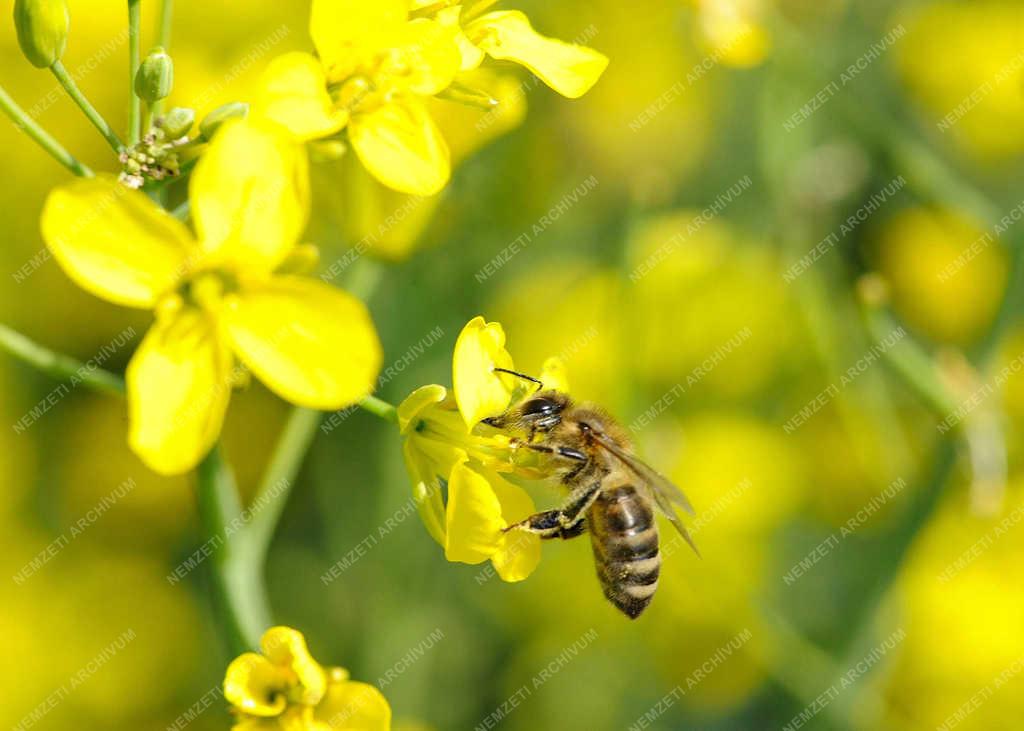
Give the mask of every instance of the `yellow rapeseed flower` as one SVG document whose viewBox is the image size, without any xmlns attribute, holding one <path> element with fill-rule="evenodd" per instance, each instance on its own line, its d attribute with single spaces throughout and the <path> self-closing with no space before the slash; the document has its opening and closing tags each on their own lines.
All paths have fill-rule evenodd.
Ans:
<svg viewBox="0 0 1024 731">
<path fill-rule="evenodd" d="M 482 419 L 502 413 L 522 391 L 513 377 L 494 372 L 495 368 L 512 368 L 512 358 L 504 348 L 505 336 L 501 325 L 476 317 L 465 326 L 456 343 L 453 359 L 454 396 L 441 385 L 427 385 L 416 390 L 398 407 L 400 429 L 405 439 L 404 454 L 420 513 L 431 535 L 444 547 L 447 560 L 475 564 L 490 559 L 501 579 L 512 582 L 527 578 L 540 560 L 540 539 L 535 534 L 520 532 L 505 533 L 504 529 L 536 512 L 531 496 L 503 475 L 510 472 L 529 479 L 541 476 L 533 467 L 533 456 L 514 449 L 507 436 L 477 425 Z M 548 360 L 542 374 L 546 387 L 565 388 L 564 367 L 555 359 Z M 441 493 L 446 486 L 447 501 Z"/>
<path fill-rule="evenodd" d="M 469 71 L 480 66 L 486 56 L 518 64 L 528 69 L 555 91 L 568 98 L 578 98 L 587 92 L 601 76 L 608 64 L 608 57 L 587 47 L 546 37 L 536 32 L 525 14 L 517 10 L 482 11 L 495 4 L 495 0 L 479 0 L 475 3 L 437 2 L 430 0 L 414 0 L 414 6 L 432 15 L 446 27 L 454 28 L 461 59 L 460 71 Z"/>
<path fill-rule="evenodd" d="M 280 626 L 266 630 L 261 640 L 261 654 L 250 652 L 240 655 L 228 666 L 223 685 L 224 695 L 239 718 L 232 731 L 326 731 L 330 729 L 350 731 L 387 731 L 392 723 L 389 703 L 375 686 L 349 680 L 348 672 L 341 667 L 324 668 L 310 655 L 303 634 L 291 628 Z"/>
<path fill-rule="evenodd" d="M 56 260 L 76 283 L 99 297 L 121 305 L 155 310 L 156 321 L 134 354 L 126 372 L 132 449 L 154 470 L 167 475 L 194 468 L 219 435 L 232 384 L 245 372 L 234 365 L 235 357 L 284 399 L 310 408 L 335 409 L 352 403 L 371 391 L 381 362 L 380 344 L 365 305 L 353 297 L 314 279 L 285 273 L 302 248 L 295 247 L 306 224 L 309 203 L 305 152 L 281 131 L 265 122 L 233 121 L 223 126 L 191 177 L 189 194 L 196 235 L 140 192 L 128 189 L 109 176 L 74 181 L 51 192 L 42 215 L 42 233 Z"/>
<path fill-rule="evenodd" d="M 449 180 L 451 163 L 448 147 L 423 102 L 449 88 L 460 73 L 477 68 L 486 54 L 525 65 L 559 93 L 574 98 L 584 94 L 603 72 L 608 60 L 596 51 L 536 35 L 523 13 L 511 11 L 487 13 L 463 23 L 462 5 L 401 0 L 313 0 L 309 29 L 317 54 L 294 52 L 277 57 L 264 72 L 253 110 L 284 125 L 299 139 L 307 141 L 327 138 L 346 128 L 349 142 L 368 171 L 385 185 L 399 191 L 424 196 L 438 193 Z M 490 95 L 460 88 L 460 94 L 488 99 Z"/>
</svg>

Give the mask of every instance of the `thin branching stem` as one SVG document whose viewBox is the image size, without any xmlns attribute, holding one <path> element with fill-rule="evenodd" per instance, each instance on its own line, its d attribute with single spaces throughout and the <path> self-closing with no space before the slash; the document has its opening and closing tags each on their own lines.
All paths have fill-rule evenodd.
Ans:
<svg viewBox="0 0 1024 731">
<path fill-rule="evenodd" d="M 11 119 L 15 126 L 22 130 L 58 162 L 76 175 L 82 177 L 91 177 L 95 174 L 90 168 L 72 155 L 17 104 L 4 89 L 0 86 L 0 109 Z"/>
<path fill-rule="evenodd" d="M 55 77 L 71 98 L 80 108 L 88 119 L 106 140 L 115 153 L 119 153 L 124 145 L 111 127 L 80 90 L 72 77 L 63 66 L 62 62 L 58 60 L 50 68 Z"/>
</svg>

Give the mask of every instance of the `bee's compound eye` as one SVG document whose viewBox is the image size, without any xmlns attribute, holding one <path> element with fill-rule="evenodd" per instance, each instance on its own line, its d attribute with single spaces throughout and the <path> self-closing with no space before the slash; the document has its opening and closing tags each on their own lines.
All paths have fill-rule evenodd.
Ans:
<svg viewBox="0 0 1024 731">
<path fill-rule="evenodd" d="M 532 399 L 524 404 L 522 408 L 522 413 L 524 417 L 537 417 L 548 416 L 554 413 L 558 410 L 559 406 L 556 402 L 546 398 Z"/>
<path fill-rule="evenodd" d="M 589 424 L 585 422 L 579 422 L 579 430 L 584 433 L 588 433 L 592 430 Z"/>
</svg>

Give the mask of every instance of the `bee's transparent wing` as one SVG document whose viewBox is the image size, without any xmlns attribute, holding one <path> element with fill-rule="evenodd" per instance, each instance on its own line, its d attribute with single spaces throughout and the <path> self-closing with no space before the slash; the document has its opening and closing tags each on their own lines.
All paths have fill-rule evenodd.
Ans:
<svg viewBox="0 0 1024 731">
<path fill-rule="evenodd" d="M 659 508 L 673 524 L 682 536 L 696 553 L 700 554 L 691 536 L 675 511 L 674 505 L 679 506 L 691 516 L 696 515 L 692 505 L 682 491 L 666 477 L 634 455 L 624 450 L 605 434 L 594 434 L 597 442 L 620 461 L 640 479 L 641 485 L 652 497 Z"/>
</svg>

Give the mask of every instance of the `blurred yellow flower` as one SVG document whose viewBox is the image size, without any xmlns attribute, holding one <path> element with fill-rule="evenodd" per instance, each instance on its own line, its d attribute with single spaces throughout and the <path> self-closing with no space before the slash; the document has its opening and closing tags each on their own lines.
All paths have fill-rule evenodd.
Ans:
<svg viewBox="0 0 1024 731">
<path fill-rule="evenodd" d="M 1020 675 L 1024 667 L 1024 638 L 1019 631 L 1024 603 L 1024 531 L 1020 530 L 1024 514 L 1024 494 L 1019 480 L 1009 486 L 1003 513 L 990 517 L 971 516 L 964 493 L 951 495 L 917 540 L 897 586 L 903 625 L 908 628 L 907 641 L 886 683 L 886 694 L 898 715 L 913 720 L 911 727 L 982 731 L 1006 726 L 1006 719 L 1018 718 L 1024 710 L 1024 695 L 1020 691 Z"/>
<path fill-rule="evenodd" d="M 477 425 L 482 419 L 502 413 L 520 392 L 513 377 L 495 372 L 495 368 L 512 369 L 512 358 L 504 348 L 505 336 L 501 325 L 477 317 L 467 323 L 457 339 L 453 357 L 454 398 L 442 385 L 428 385 L 414 391 L 398 408 L 399 426 L 405 439 L 404 455 L 422 518 L 432 536 L 444 547 L 447 560 L 476 564 L 489 559 L 504 581 L 519 581 L 528 577 L 540 560 L 540 538 L 526 532 L 506 533 L 505 529 L 535 512 L 534 502 L 524 490 L 499 474 L 511 472 L 527 478 L 540 476 L 531 469 L 531 456 L 518 452 L 507 436 Z M 546 362 L 541 378 L 547 388 L 566 388 L 565 366 L 554 357 Z M 442 498 L 441 485 L 447 487 L 447 502 Z"/>
<path fill-rule="evenodd" d="M 124 187 L 108 176 L 78 180 L 51 191 L 42 215 L 42 233 L 54 257 L 71 278 L 91 293 L 117 304 L 155 310 L 157 320 L 136 351 L 126 372 L 132 449 L 154 470 L 167 475 L 188 471 L 204 456 L 219 435 L 232 384 L 243 371 L 233 366 L 235 356 L 282 398 L 310 408 L 335 409 L 352 403 L 371 391 L 382 358 L 379 342 L 368 312 L 360 301 L 318 281 L 277 271 L 294 251 L 309 212 L 305 153 L 282 133 L 259 122 L 226 123 L 198 165 L 190 183 L 190 202 L 197 236 L 139 192 Z"/>
<path fill-rule="evenodd" d="M 896 50 L 896 69 L 911 95 L 922 104 L 938 134 L 951 138 L 967 152 L 984 161 L 997 164 L 1024 150 L 1024 137 L 1019 132 L 1024 120 L 1024 95 L 1020 92 L 1024 81 L 1024 61 L 1020 40 L 1024 25 L 1019 3 L 1002 0 L 979 0 L 971 3 L 947 2 L 912 4 L 898 17 L 908 31 Z"/>
<path fill-rule="evenodd" d="M 770 38 L 763 24 L 764 0 L 695 0 L 699 10 L 698 23 L 704 41 L 709 47 L 714 60 L 729 66 L 744 68 L 758 65 L 764 60 L 771 46 Z"/>
<path fill-rule="evenodd" d="M 266 631 L 261 640 L 261 654 L 251 652 L 240 655 L 228 666 L 223 685 L 224 695 L 240 718 L 232 729 L 239 731 L 280 729 L 291 731 L 323 731 L 327 729 L 342 729 L 350 731 L 386 731 L 390 729 L 391 711 L 387 701 L 377 688 L 371 685 L 349 680 L 348 672 L 342 668 L 322 668 L 310 654 L 303 635 L 293 628 L 278 626 Z"/>
<path fill-rule="evenodd" d="M 917 207 L 902 211 L 884 223 L 875 240 L 875 257 L 878 268 L 890 285 L 894 307 L 912 327 L 936 341 L 961 345 L 969 344 L 987 328 L 998 308 L 1007 278 L 1007 265 L 1004 251 L 995 232 L 985 230 L 975 221 L 955 211 Z"/>
<path fill-rule="evenodd" d="M 451 156 L 447 145 L 423 101 L 450 88 L 459 73 L 477 69 L 485 55 L 525 65 L 556 91 L 573 99 L 583 94 L 598 80 L 608 60 L 594 50 L 542 37 L 534 32 L 525 15 L 516 11 L 493 12 L 468 20 L 462 16 L 462 5 L 414 1 L 411 10 L 405 0 L 383 0 L 372 3 L 350 0 L 313 0 L 309 29 L 318 55 L 295 52 L 278 57 L 265 70 L 254 106 L 255 111 L 284 125 L 301 140 L 323 139 L 347 128 L 348 139 L 366 169 L 383 184 L 401 192 L 427 196 L 439 192 L 450 178 Z M 495 98 L 485 89 L 460 87 L 451 91 L 455 99 L 475 98 L 485 103 Z"/>
</svg>

